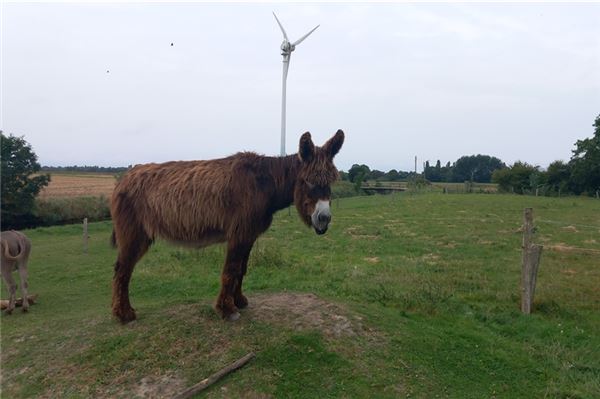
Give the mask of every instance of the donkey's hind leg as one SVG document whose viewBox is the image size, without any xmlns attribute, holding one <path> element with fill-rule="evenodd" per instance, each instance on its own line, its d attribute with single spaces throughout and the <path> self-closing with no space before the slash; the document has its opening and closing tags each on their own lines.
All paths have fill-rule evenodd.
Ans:
<svg viewBox="0 0 600 399">
<path fill-rule="evenodd" d="M 243 275 L 243 267 L 247 261 L 248 256 L 252 247 L 252 242 L 246 243 L 229 242 L 228 247 L 225 264 L 222 272 L 221 281 L 221 290 L 216 304 L 216 308 L 223 318 L 229 321 L 233 321 L 238 319 L 240 315 L 234 299 L 237 291 L 241 294 L 240 286 Z"/>
<path fill-rule="evenodd" d="M 28 280 L 28 271 L 27 266 L 28 258 L 27 256 L 19 262 L 18 271 L 20 278 L 21 286 L 20 286 L 22 297 L 22 311 L 27 313 L 29 309 Z"/>
<path fill-rule="evenodd" d="M 5 313 L 12 314 L 15 307 L 16 293 L 16 284 L 14 280 L 12 275 L 12 271 L 14 268 L 14 261 L 7 261 L 2 265 L 1 270 L 2 276 L 6 284 L 9 294 L 9 303 Z"/>
<path fill-rule="evenodd" d="M 119 251 L 114 271 L 112 294 L 112 313 L 116 317 L 123 323 L 127 323 L 136 319 L 135 311 L 131 306 L 129 299 L 129 285 L 131 276 L 135 265 L 147 251 L 151 243 L 149 237 L 143 232 L 138 230 L 136 234 L 132 236 L 126 236 L 117 234 L 117 242 Z"/>
</svg>

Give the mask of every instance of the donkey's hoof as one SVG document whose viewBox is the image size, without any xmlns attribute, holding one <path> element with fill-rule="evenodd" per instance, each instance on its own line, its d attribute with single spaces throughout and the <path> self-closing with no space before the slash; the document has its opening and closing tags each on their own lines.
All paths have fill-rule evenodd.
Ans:
<svg viewBox="0 0 600 399">
<path fill-rule="evenodd" d="M 122 324 L 126 324 L 136 319 L 136 315 L 135 311 L 131 308 L 130 309 L 124 310 L 119 310 L 115 312 L 114 311 L 114 316 L 117 317 Z"/>
<path fill-rule="evenodd" d="M 235 298 L 234 300 L 235 306 L 239 309 L 243 309 L 247 307 L 248 306 L 248 302 L 247 298 L 243 295 L 239 295 L 241 296 Z"/>
<path fill-rule="evenodd" d="M 240 318 L 240 314 L 239 312 L 235 312 L 225 317 L 226 321 L 228 321 L 232 322 L 238 320 Z"/>
<path fill-rule="evenodd" d="M 23 307 L 22 310 L 25 314 L 26 313 L 29 311 L 29 308 L 27 307 Z"/>
<path fill-rule="evenodd" d="M 6 314 L 11 315 L 12 315 L 13 309 L 7 309 L 6 312 Z"/>
</svg>

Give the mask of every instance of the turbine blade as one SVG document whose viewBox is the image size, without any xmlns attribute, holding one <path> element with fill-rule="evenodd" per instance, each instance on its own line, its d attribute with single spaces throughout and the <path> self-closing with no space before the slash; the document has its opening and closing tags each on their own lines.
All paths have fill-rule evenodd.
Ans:
<svg viewBox="0 0 600 399">
<path fill-rule="evenodd" d="M 291 45 L 294 46 L 295 46 L 299 44 L 304 40 L 320 26 L 321 25 L 318 25 L 309 32 L 303 36 Z"/>
<path fill-rule="evenodd" d="M 274 12 L 273 13 L 273 14 L 282 32 L 285 39 L 289 41 L 288 37 L 285 30 L 279 20 Z"/>
</svg>

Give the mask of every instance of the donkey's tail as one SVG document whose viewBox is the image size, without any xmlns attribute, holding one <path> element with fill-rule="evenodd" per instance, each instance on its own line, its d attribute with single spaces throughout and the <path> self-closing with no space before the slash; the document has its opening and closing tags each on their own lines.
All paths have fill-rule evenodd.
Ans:
<svg viewBox="0 0 600 399">
<path fill-rule="evenodd" d="M 110 240 L 110 243 L 113 248 L 115 248 L 117 247 L 117 243 L 115 234 L 115 230 L 113 228 Z"/>
<path fill-rule="evenodd" d="M 20 244 L 19 247 L 20 252 L 15 256 L 11 255 L 8 243 L 4 242 L 1 243 L 3 252 L 5 259 L 9 260 L 10 261 L 17 261 L 21 259 L 24 255 L 25 252 L 21 246 Z"/>
</svg>

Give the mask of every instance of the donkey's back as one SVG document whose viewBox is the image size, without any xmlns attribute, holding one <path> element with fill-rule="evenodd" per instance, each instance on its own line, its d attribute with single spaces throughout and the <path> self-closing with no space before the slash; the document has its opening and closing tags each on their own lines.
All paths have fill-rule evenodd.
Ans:
<svg viewBox="0 0 600 399">
<path fill-rule="evenodd" d="M 144 236 L 150 240 L 160 237 L 187 245 L 202 246 L 225 241 L 234 234 L 239 235 L 241 229 L 246 229 L 257 222 L 268 202 L 269 188 L 264 185 L 259 177 L 262 157 L 252 153 L 239 153 L 227 158 L 204 161 L 183 161 L 141 165 L 135 167 L 126 173 L 114 189 L 112 200 L 111 211 L 117 230 L 124 230 L 137 237 Z M 117 237 L 117 244 L 128 237 Z"/>
</svg>

